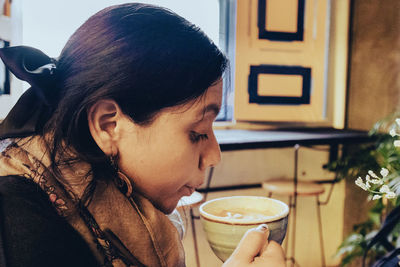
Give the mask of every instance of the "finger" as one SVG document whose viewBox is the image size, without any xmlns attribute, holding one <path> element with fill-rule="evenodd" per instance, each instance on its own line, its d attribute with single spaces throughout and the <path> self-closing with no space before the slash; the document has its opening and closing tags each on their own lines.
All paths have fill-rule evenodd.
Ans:
<svg viewBox="0 0 400 267">
<path fill-rule="evenodd" d="M 264 244 L 261 248 L 258 254 L 259 255 L 261 255 L 267 248 L 269 244 L 269 240 L 268 240 L 270 232 L 268 229 L 267 238 Z"/>
<path fill-rule="evenodd" d="M 248 230 L 244 236 L 239 243 L 237 247 L 233 253 L 232 256 L 246 263 L 251 263 L 255 257 L 259 255 L 261 250 L 263 249 L 266 243 L 268 243 L 269 231 L 267 224 L 263 224 L 255 228 Z"/>
<path fill-rule="evenodd" d="M 272 240 L 268 242 L 268 246 L 266 246 L 264 250 L 260 253 L 260 256 L 263 257 L 274 258 L 278 260 L 284 260 L 285 258 L 284 252 L 281 246 L 276 242 Z"/>
</svg>

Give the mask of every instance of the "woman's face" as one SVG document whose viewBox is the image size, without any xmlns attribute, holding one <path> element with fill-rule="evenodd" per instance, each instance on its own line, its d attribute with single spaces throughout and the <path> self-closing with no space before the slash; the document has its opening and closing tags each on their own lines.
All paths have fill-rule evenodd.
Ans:
<svg viewBox="0 0 400 267">
<path fill-rule="evenodd" d="M 147 126 L 139 126 L 131 122 L 125 125 L 118 145 L 119 159 L 119 167 L 133 182 L 134 189 L 150 199 L 155 206 L 166 213 L 171 213 L 182 196 L 188 196 L 204 182 L 206 171 L 208 167 L 215 165 L 220 161 L 220 149 L 213 132 L 212 125 L 221 106 L 222 96 L 222 80 L 216 84 L 208 88 L 207 92 L 201 98 L 182 105 L 166 109 L 159 113 L 151 124 Z"/>
</svg>

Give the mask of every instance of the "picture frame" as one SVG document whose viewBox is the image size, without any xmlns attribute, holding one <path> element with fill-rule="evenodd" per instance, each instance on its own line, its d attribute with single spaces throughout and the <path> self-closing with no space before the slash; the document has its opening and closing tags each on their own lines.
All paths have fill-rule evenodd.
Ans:
<svg viewBox="0 0 400 267">
<path fill-rule="evenodd" d="M 258 0 L 258 19 L 259 39 L 267 39 L 271 41 L 304 41 L 304 22 L 305 4 L 305 0 L 298 0 L 297 17 L 297 31 L 295 32 L 268 31 L 266 28 L 267 24 L 266 12 L 267 6 L 267 0 Z"/>
<path fill-rule="evenodd" d="M 296 66 L 270 65 L 257 65 L 259 66 L 252 65 L 250 68 L 250 73 L 248 83 L 249 103 L 264 104 L 287 105 L 291 105 L 310 104 L 311 86 L 311 75 L 312 70 L 308 67 Z M 302 77 L 302 90 L 301 96 L 297 97 L 285 96 L 262 96 L 258 94 L 258 75 L 263 74 L 291 75 L 300 76 Z"/>
</svg>

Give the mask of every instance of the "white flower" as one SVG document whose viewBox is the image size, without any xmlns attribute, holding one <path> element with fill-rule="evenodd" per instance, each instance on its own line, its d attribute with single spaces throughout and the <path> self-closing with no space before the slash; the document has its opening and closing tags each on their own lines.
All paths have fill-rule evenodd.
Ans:
<svg viewBox="0 0 400 267">
<path fill-rule="evenodd" d="M 389 185 L 382 185 L 382 186 L 379 191 L 382 193 L 389 193 L 390 191 L 389 187 L 387 186 Z"/>
<path fill-rule="evenodd" d="M 382 168 L 380 172 L 380 174 L 383 176 L 381 177 L 386 177 L 389 173 L 389 172 L 386 168 Z"/>
<path fill-rule="evenodd" d="M 394 140 L 394 146 L 396 147 L 400 147 L 400 140 L 396 140 L 395 142 Z"/>
<path fill-rule="evenodd" d="M 373 196 L 372 200 L 376 200 L 382 198 L 382 196 L 381 195 L 377 195 L 377 194 Z"/>
<path fill-rule="evenodd" d="M 383 180 L 381 179 L 372 179 L 371 182 L 372 184 L 381 185 L 383 184 Z"/>
<path fill-rule="evenodd" d="M 356 185 L 360 187 L 364 190 L 367 191 L 368 189 L 366 185 L 363 181 L 361 177 L 358 177 L 355 182 Z"/>
<path fill-rule="evenodd" d="M 391 199 L 396 197 L 396 194 L 394 192 L 390 191 L 386 193 L 385 196 L 387 199 Z"/>
<path fill-rule="evenodd" d="M 372 178 L 368 175 L 366 175 L 366 181 L 373 184 L 377 184 L 379 185 L 383 183 L 382 179 L 370 179 Z"/>
<path fill-rule="evenodd" d="M 365 182 L 360 176 L 355 180 L 355 184 L 360 187 L 364 190 L 370 193 L 368 197 L 369 200 L 376 200 L 380 199 L 384 197 L 388 199 L 396 198 L 397 197 L 396 193 L 392 191 L 388 185 L 384 183 L 384 179 L 385 180 L 389 174 L 389 170 L 385 168 L 381 168 L 380 173 L 381 178 L 370 169 L 365 177 Z M 400 135 L 396 130 L 396 128 L 394 128 L 389 131 L 389 133 L 392 137 L 396 137 Z M 372 184 L 381 186 L 378 193 L 376 190 L 378 189 L 370 189 Z M 395 140 L 393 144 L 396 147 L 400 147 L 400 140 Z M 394 121 L 396 121 L 397 126 L 400 126 L 400 118 L 398 118 Z"/>
<path fill-rule="evenodd" d="M 371 169 L 370 171 L 369 169 L 368 174 L 374 178 L 379 179 L 379 178 Z"/>
</svg>

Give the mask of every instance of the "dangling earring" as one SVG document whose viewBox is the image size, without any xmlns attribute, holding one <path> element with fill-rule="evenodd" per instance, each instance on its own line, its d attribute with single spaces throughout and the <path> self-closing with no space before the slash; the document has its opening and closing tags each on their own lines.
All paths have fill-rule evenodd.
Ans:
<svg viewBox="0 0 400 267">
<path fill-rule="evenodd" d="M 111 165 L 117 174 L 119 179 L 115 179 L 116 185 L 121 189 L 126 190 L 125 195 L 128 197 L 130 197 L 132 193 L 133 189 L 132 184 L 128 177 L 121 171 L 120 170 L 118 164 L 118 155 L 112 155 L 109 157 L 110 163 Z"/>
</svg>

